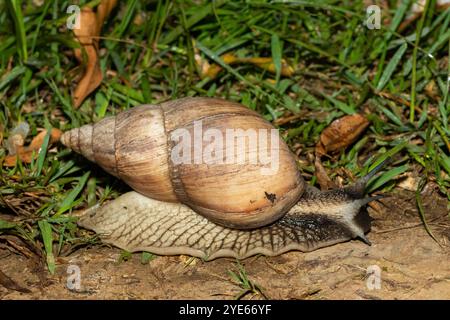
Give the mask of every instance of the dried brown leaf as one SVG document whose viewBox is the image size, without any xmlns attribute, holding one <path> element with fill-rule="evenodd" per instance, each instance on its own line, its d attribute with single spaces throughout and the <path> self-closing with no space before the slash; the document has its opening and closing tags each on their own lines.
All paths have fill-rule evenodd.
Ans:
<svg viewBox="0 0 450 320">
<path fill-rule="evenodd" d="M 322 190 L 325 190 L 335 188 L 335 185 L 328 176 L 321 162 L 321 156 L 322 156 L 330 152 L 335 152 L 343 149 L 354 142 L 362 132 L 366 129 L 369 124 L 368 120 L 363 115 L 358 114 L 344 116 L 334 121 L 326 128 L 322 131 L 319 142 L 316 145 L 315 151 L 316 155 L 315 164 L 315 171 L 318 182 Z"/>
<path fill-rule="evenodd" d="M 5 240 L 8 245 L 7 248 L 13 252 L 17 254 L 21 254 L 28 259 L 34 260 L 38 260 L 40 257 L 40 249 L 31 245 L 31 243 L 27 243 L 24 239 L 11 235 L 2 235 L 0 238 L 1 240 Z M 8 206 L 14 211 L 15 211 L 14 207 Z"/>
<path fill-rule="evenodd" d="M 320 157 L 316 156 L 315 163 L 315 175 L 319 184 L 321 188 L 321 190 L 325 190 L 337 188 L 336 187 L 334 183 L 328 176 L 328 175 L 321 162 Z"/>
<path fill-rule="evenodd" d="M 87 96 L 91 93 L 101 84 L 103 77 L 100 66 L 98 57 L 99 43 L 99 38 L 101 29 L 105 20 L 118 2 L 115 0 L 102 0 L 95 13 L 90 7 L 84 7 L 80 13 L 80 28 L 74 30 L 75 36 L 82 46 L 82 49 L 78 48 L 74 50 L 75 56 L 81 63 L 85 62 L 85 67 L 84 74 L 77 86 L 73 94 L 73 103 L 75 108 L 79 107 Z M 83 49 L 86 54 L 86 62 L 83 58 Z"/>
<path fill-rule="evenodd" d="M 7 149 L 9 154 L 14 155 L 17 153 L 17 149 L 23 146 L 26 138 L 29 132 L 29 124 L 26 122 L 20 122 L 15 128 L 10 131 L 8 139 L 6 141 L 5 145 Z"/>
<path fill-rule="evenodd" d="M 100 31 L 102 27 L 104 22 L 118 2 L 117 0 L 102 0 L 100 4 L 98 5 L 96 13 L 97 13 L 97 23 L 98 31 L 100 34 Z"/>
<path fill-rule="evenodd" d="M 223 68 L 220 65 L 216 64 L 212 64 L 209 69 L 206 73 L 205 76 L 207 76 L 211 78 L 212 79 L 216 78 L 217 75 L 221 72 Z M 231 65 L 237 61 L 237 57 L 230 53 L 227 53 L 220 57 L 224 63 Z"/>
<path fill-rule="evenodd" d="M 87 96 L 91 93 L 101 84 L 103 77 L 100 67 L 98 57 L 97 50 L 94 46 L 90 45 L 85 47 L 87 58 L 87 62 L 85 72 L 83 76 L 79 82 L 73 94 L 73 103 L 75 108 L 79 107 Z"/>
<path fill-rule="evenodd" d="M 4 160 L 3 165 L 8 167 L 12 167 L 15 165 L 17 157 L 23 162 L 27 163 L 31 163 L 33 158 L 33 151 L 36 158 L 40 149 L 44 141 L 47 131 L 43 130 L 37 135 L 27 147 L 18 146 L 16 150 L 17 154 L 11 155 L 6 156 Z M 62 134 L 61 130 L 52 127 L 49 143 L 50 144 L 57 142 L 60 138 Z"/>
<path fill-rule="evenodd" d="M 96 15 L 91 8 L 85 7 L 80 12 L 80 29 L 74 29 L 75 36 L 82 46 L 84 48 L 76 48 L 74 52 L 77 59 L 83 64 L 83 49 L 86 54 L 85 68 L 83 77 L 80 80 L 73 94 L 73 103 L 75 108 L 78 108 L 87 96 L 99 86 L 103 78 L 98 59 L 98 42 L 99 30 Z"/>
<path fill-rule="evenodd" d="M 366 129 L 369 124 L 368 120 L 363 116 L 359 114 L 354 114 L 352 115 L 347 115 L 335 120 L 326 128 L 325 128 L 321 134 L 319 143 L 316 146 L 316 156 L 320 156 L 329 152 L 333 152 L 341 150 L 345 148 L 354 142 L 362 132 Z"/>
</svg>

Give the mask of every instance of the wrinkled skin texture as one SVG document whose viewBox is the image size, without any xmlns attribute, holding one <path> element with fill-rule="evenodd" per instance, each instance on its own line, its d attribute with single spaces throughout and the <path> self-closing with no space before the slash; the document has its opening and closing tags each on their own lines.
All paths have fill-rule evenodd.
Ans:
<svg viewBox="0 0 450 320">
<path fill-rule="evenodd" d="M 309 251 L 359 237 L 369 243 L 364 234 L 370 229 L 370 219 L 366 211 L 360 208 L 376 198 L 360 198 L 362 183 L 357 193 L 355 187 L 322 192 L 309 187 L 298 203 L 281 219 L 267 226 L 251 230 L 242 230 L 232 229 L 218 225 L 201 216 L 185 205 L 163 202 L 148 198 L 135 192 L 129 192 L 101 207 L 95 206 L 83 212 L 80 217 L 79 224 L 98 233 L 104 242 L 109 243 L 131 252 L 146 251 L 162 255 L 185 254 L 211 260 L 220 257 L 233 257 L 241 259 L 257 254 L 273 256 L 292 250 Z"/>
</svg>

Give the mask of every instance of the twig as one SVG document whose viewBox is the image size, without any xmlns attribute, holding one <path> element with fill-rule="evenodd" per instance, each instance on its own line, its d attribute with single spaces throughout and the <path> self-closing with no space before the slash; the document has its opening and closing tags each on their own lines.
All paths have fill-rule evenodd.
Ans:
<svg viewBox="0 0 450 320">
<path fill-rule="evenodd" d="M 373 231 L 377 234 L 381 234 L 384 233 L 393 232 L 401 230 L 410 229 L 418 227 L 423 226 L 423 222 L 419 222 L 421 223 L 418 223 L 406 226 L 389 229 L 378 231 Z M 438 217 L 433 219 L 427 222 L 430 223 L 440 219 L 444 218 L 446 216 L 441 216 L 443 217 Z"/>
<path fill-rule="evenodd" d="M 24 293 L 31 293 L 31 291 L 30 290 L 19 285 L 13 280 L 0 270 L 0 284 L 4 287 L 8 289 L 13 290 Z"/>
</svg>

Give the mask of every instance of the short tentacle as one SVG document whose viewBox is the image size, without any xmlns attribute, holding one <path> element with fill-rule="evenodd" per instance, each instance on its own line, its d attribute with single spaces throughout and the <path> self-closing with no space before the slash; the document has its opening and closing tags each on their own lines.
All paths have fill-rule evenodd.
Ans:
<svg viewBox="0 0 450 320">
<path fill-rule="evenodd" d="M 345 189 L 347 193 L 351 194 L 352 196 L 356 198 L 360 198 L 364 196 L 366 187 L 371 178 L 372 178 L 380 172 L 386 165 L 392 161 L 391 158 L 387 158 L 378 165 L 371 171 L 367 174 L 356 181 L 354 184 L 344 188 Z"/>
</svg>

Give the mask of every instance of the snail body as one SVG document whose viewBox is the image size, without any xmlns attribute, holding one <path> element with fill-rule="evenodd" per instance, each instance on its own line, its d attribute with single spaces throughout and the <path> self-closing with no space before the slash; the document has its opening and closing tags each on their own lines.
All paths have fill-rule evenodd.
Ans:
<svg viewBox="0 0 450 320">
<path fill-rule="evenodd" d="M 100 207 L 95 205 L 80 214 L 79 225 L 97 231 L 103 240 L 129 251 L 148 251 L 160 254 L 187 254 L 208 259 L 226 256 L 243 258 L 256 254 L 275 255 L 291 250 L 308 251 L 358 237 L 368 242 L 364 234 L 371 228 L 368 214 L 361 207 L 378 197 L 364 198 L 365 184 L 378 168 L 352 186 L 346 188 L 322 192 L 306 184 L 298 171 L 294 157 L 285 143 L 278 135 L 273 135 L 261 144 L 252 144 L 250 140 L 241 140 L 241 145 L 218 143 L 218 137 L 225 136 L 227 130 L 232 129 L 239 133 L 232 141 L 244 135 L 248 138 L 253 129 L 266 134 L 275 128 L 255 112 L 235 103 L 213 98 L 185 98 L 156 105 L 143 105 L 104 119 L 93 125 L 88 125 L 66 132 L 61 139 L 62 143 L 96 163 L 111 174 L 123 180 L 134 190 Z M 275 155 L 278 162 L 275 172 L 271 172 L 267 161 L 227 161 L 224 155 L 239 154 L 248 160 L 255 159 L 260 153 Z M 201 139 L 180 148 L 180 136 L 195 138 L 199 122 L 203 129 L 210 130 L 215 139 Z M 213 150 L 208 161 L 199 150 Z M 178 162 L 179 158 L 191 160 Z"/>
</svg>

